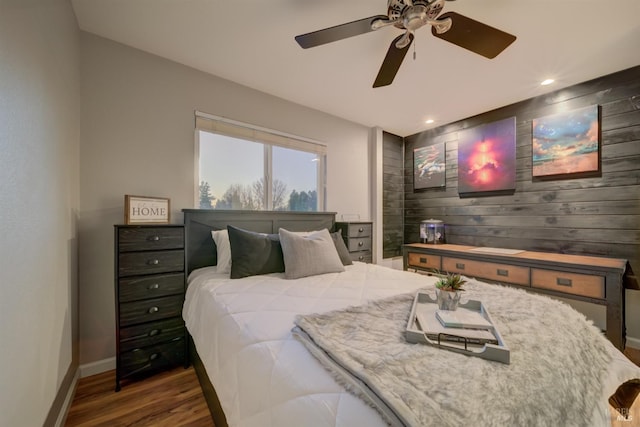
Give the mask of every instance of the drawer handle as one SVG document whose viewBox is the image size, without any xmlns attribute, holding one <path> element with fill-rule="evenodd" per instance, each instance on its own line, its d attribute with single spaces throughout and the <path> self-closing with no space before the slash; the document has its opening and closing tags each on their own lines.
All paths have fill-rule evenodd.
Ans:
<svg viewBox="0 0 640 427">
<path fill-rule="evenodd" d="M 158 265 L 160 261 L 158 259 L 154 259 L 152 260 L 148 260 L 147 263 L 149 265 Z"/>
<path fill-rule="evenodd" d="M 509 271 L 506 269 L 497 269 L 497 275 L 500 276 L 508 277 L 509 275 Z"/>
<path fill-rule="evenodd" d="M 154 353 L 149 356 L 149 361 L 152 361 L 158 358 L 159 356 L 159 354 L 158 353 Z"/>
<path fill-rule="evenodd" d="M 455 265 L 457 269 L 464 270 L 465 268 L 465 264 L 463 263 L 456 263 Z"/>
<path fill-rule="evenodd" d="M 426 257 L 421 257 L 420 259 L 419 257 L 419 262 L 422 264 L 427 264 L 428 262 Z"/>
<path fill-rule="evenodd" d="M 157 236 L 151 236 L 147 239 L 150 241 L 159 241 L 160 239 L 160 237 L 156 235 Z"/>
<path fill-rule="evenodd" d="M 159 288 L 159 284 L 157 283 L 155 283 L 148 286 L 149 291 L 150 290 L 160 289 Z"/>
<path fill-rule="evenodd" d="M 364 256 L 360 255 L 358 259 L 360 260 L 358 261 L 362 261 L 364 258 Z"/>
<path fill-rule="evenodd" d="M 156 306 L 154 306 L 148 309 L 148 313 L 151 314 L 155 313 L 159 311 L 159 308 Z"/>
<path fill-rule="evenodd" d="M 364 233 L 364 230 L 361 226 L 358 230 L 358 232 L 362 233 L 363 231 Z"/>
<path fill-rule="evenodd" d="M 171 342 L 176 342 L 182 340 L 182 337 L 177 337 L 173 339 L 172 338 Z"/>
<path fill-rule="evenodd" d="M 148 336 L 151 337 L 158 335 L 161 331 L 158 329 L 154 329 L 149 332 Z"/>
<path fill-rule="evenodd" d="M 557 285 L 561 286 L 572 287 L 572 280 L 570 279 L 557 277 Z"/>
<path fill-rule="evenodd" d="M 363 241 L 359 241 L 358 246 L 363 246 L 364 244 L 364 242 Z"/>
</svg>

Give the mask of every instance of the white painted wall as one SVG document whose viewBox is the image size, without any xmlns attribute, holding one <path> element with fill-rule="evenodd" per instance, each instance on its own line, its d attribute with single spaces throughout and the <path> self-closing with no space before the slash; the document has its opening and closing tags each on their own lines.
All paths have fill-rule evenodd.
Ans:
<svg viewBox="0 0 640 427">
<path fill-rule="evenodd" d="M 82 365 L 112 357 L 115 353 L 114 287 L 113 278 L 113 224 L 122 223 L 124 195 L 131 194 L 171 198 L 172 222 L 181 223 L 183 218 L 180 209 L 193 207 L 195 186 L 194 175 L 194 111 L 197 110 L 324 142 L 328 147 L 327 210 L 343 214 L 358 214 L 364 220 L 371 219 L 369 143 L 369 129 L 365 127 L 236 84 L 84 32 L 81 36 L 82 93 L 80 247 L 80 359 Z"/>
<path fill-rule="evenodd" d="M 79 115 L 80 109 L 79 78 L 79 34 L 72 9 L 67 0 L 30 0 L 26 1 L 0 1 L 0 237 L 0 367 L 0 426 L 43 426 L 66 375 L 77 367 L 77 212 L 79 205 Z"/>
</svg>

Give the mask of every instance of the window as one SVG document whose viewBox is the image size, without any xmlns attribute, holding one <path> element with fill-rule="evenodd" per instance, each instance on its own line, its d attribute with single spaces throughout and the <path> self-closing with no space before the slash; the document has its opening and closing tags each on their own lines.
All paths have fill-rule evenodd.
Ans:
<svg viewBox="0 0 640 427">
<path fill-rule="evenodd" d="M 196 117 L 196 163 L 197 193 L 195 199 L 195 207 L 203 209 L 320 211 L 324 209 L 325 195 L 325 174 L 326 146 L 313 141 L 197 112 Z"/>
</svg>

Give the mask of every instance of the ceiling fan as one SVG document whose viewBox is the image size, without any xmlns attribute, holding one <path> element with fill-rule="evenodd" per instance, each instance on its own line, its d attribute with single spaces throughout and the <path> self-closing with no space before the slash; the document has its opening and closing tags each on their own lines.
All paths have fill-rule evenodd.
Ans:
<svg viewBox="0 0 640 427">
<path fill-rule="evenodd" d="M 431 25 L 432 35 L 490 59 L 495 57 L 515 41 L 516 37 L 500 30 L 454 12 L 441 13 L 447 0 L 388 0 L 387 15 L 377 15 L 324 29 L 296 36 L 295 39 L 301 47 L 306 49 L 373 31 L 392 25 L 406 32 L 393 40 L 386 55 L 373 85 L 374 88 L 390 85 L 393 81 L 414 38 L 414 32 L 427 24 Z"/>
</svg>

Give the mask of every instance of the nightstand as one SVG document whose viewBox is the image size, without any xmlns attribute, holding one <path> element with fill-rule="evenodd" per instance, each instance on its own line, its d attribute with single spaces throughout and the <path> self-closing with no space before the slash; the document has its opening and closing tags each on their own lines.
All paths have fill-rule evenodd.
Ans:
<svg viewBox="0 0 640 427">
<path fill-rule="evenodd" d="M 115 290 L 116 312 L 116 391 L 120 390 L 120 381 L 181 364 L 188 367 L 186 331 L 182 317 L 182 310 L 185 292 L 184 243 L 184 225 L 115 225 Z"/>
<path fill-rule="evenodd" d="M 373 227 L 372 222 L 336 222 L 335 224 L 336 230 L 340 231 L 353 261 L 358 261 L 368 263 L 372 263 L 372 239 Z"/>
</svg>

